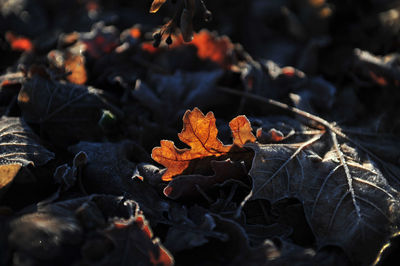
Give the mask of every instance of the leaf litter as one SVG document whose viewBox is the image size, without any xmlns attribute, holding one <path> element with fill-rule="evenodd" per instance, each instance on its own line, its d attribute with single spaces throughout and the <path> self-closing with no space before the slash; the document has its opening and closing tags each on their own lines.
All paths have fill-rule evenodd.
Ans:
<svg viewBox="0 0 400 266">
<path fill-rule="evenodd" d="M 207 264 L 230 265 L 388 265 L 398 254 L 400 167 L 398 88 L 399 84 L 397 42 L 400 25 L 395 18 L 399 7 L 394 1 L 347 2 L 335 1 L 277 1 L 272 4 L 262 0 L 240 1 L 137 1 L 133 3 L 97 1 L 74 1 L 38 2 L 28 0 L 0 5 L 0 129 L 0 265 L 11 265 L 203 265 Z M 380 32 L 375 37 L 370 34 L 373 29 Z"/>
</svg>

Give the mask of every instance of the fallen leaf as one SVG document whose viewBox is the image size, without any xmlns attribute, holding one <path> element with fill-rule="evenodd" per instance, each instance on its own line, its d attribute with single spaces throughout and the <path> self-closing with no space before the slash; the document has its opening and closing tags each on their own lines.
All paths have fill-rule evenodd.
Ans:
<svg viewBox="0 0 400 266">
<path fill-rule="evenodd" d="M 301 143 L 283 144 L 248 144 L 256 153 L 249 175 L 253 178 L 253 187 L 251 192 L 242 204 L 251 199 L 266 199 L 273 203 L 285 198 L 297 198 L 303 204 L 305 215 L 314 234 L 319 247 L 330 245 L 336 245 L 342 248 L 354 263 L 365 264 L 372 263 L 380 249 L 400 223 L 399 211 L 400 207 L 398 191 L 392 187 L 373 161 L 366 155 L 348 145 L 345 140 L 339 140 L 335 133 L 320 133 Z"/>
<path fill-rule="evenodd" d="M 198 108 L 194 108 L 193 111 L 187 110 L 183 118 L 183 127 L 182 132 L 178 134 L 179 139 L 186 144 L 190 146 L 190 149 L 177 149 L 172 141 L 164 140 L 161 141 L 161 147 L 157 147 L 152 150 L 152 159 L 168 168 L 162 177 L 163 181 L 171 181 L 174 176 L 182 174 L 193 160 L 200 159 L 207 157 L 218 157 L 229 154 L 235 148 L 241 148 L 246 142 L 254 142 L 255 138 L 251 131 L 251 127 L 249 122 L 245 116 L 239 116 L 233 119 L 229 124 L 232 131 L 234 140 L 232 145 L 225 145 L 217 138 L 218 130 L 216 127 L 214 114 L 210 112 L 205 115 Z"/>
<path fill-rule="evenodd" d="M 121 195 L 121 193 L 130 197 L 140 204 L 142 210 L 148 218 L 162 219 L 162 213 L 168 208 L 168 204 L 164 202 L 156 191 L 148 184 L 142 181 L 137 178 L 133 178 L 136 166 L 136 161 L 150 161 L 150 158 L 147 158 L 148 154 L 142 150 L 132 141 L 125 140 L 117 143 L 109 143 L 81 142 L 68 148 L 71 153 L 75 154 L 82 151 L 87 155 L 87 163 L 82 171 L 82 183 L 85 190 L 90 194 L 94 193 L 116 195 Z"/>
<path fill-rule="evenodd" d="M 54 158 L 54 154 L 39 144 L 38 138 L 23 120 L 19 118 L 5 117 L 1 117 L 0 120 L 0 191 L 12 182 L 22 166 L 23 167 L 30 165 L 39 166 L 44 164 Z"/>
<path fill-rule="evenodd" d="M 155 238 L 149 224 L 143 215 L 139 213 L 137 208 L 136 213 L 128 219 L 116 219 L 111 226 L 103 231 L 103 234 L 109 238 L 114 243 L 114 249 L 107 257 L 96 265 L 133 265 L 131 264 L 156 265 L 169 266 L 174 264 L 174 259 L 167 249 L 160 243 L 159 239 Z"/>
<path fill-rule="evenodd" d="M 150 13 L 156 13 L 160 8 L 166 1 L 167 0 L 154 0 L 152 3 L 151 7 L 150 8 Z"/>
<path fill-rule="evenodd" d="M 182 175 L 173 179 L 164 189 L 164 194 L 168 197 L 172 199 L 185 198 L 194 198 L 201 195 L 199 189 L 206 191 L 211 188 L 216 184 L 220 184 L 230 179 L 238 180 L 242 180 L 247 176 L 247 172 L 245 168 L 241 163 L 237 162 L 233 162 L 229 160 L 224 161 L 211 161 L 211 166 L 214 172 L 214 176 L 194 175 Z"/>
<path fill-rule="evenodd" d="M 47 134 L 50 139 L 57 145 L 67 145 L 77 139 L 82 140 L 89 140 L 99 138 L 103 135 L 102 129 L 98 124 L 102 114 L 102 109 L 107 109 L 112 111 L 116 110 L 103 96 L 103 91 L 91 87 L 87 87 L 69 83 L 63 83 L 43 78 L 36 75 L 25 81 L 18 95 L 18 104 L 22 111 L 22 115 L 26 121 L 31 123 L 40 124 L 42 128 L 42 132 Z"/>
<path fill-rule="evenodd" d="M 224 235 L 214 232 L 215 224 L 214 220 L 209 213 L 202 213 L 205 212 L 199 209 L 201 208 L 192 207 L 190 211 L 194 212 L 200 217 L 199 221 L 194 221 L 188 217 L 185 217 L 183 221 L 179 224 L 177 223 L 173 226 L 169 228 L 167 235 L 164 242 L 165 245 L 171 252 L 176 253 L 185 250 L 190 250 L 196 247 L 199 247 L 209 242 L 210 237 L 222 238 L 226 237 Z"/>
<path fill-rule="evenodd" d="M 139 152 L 135 150 L 135 144 L 131 141 L 126 140 L 118 143 L 107 143 L 85 142 L 84 141 L 69 147 L 69 151 L 75 154 L 83 151 L 87 156 L 87 164 L 83 171 L 83 184 L 90 193 L 96 193 L 117 194 L 123 191 L 128 192 L 131 186 L 129 184 L 129 180 L 135 170 L 136 164 L 127 158 Z"/>
<path fill-rule="evenodd" d="M 156 121 L 165 125 L 175 124 L 180 120 L 184 111 L 195 106 L 210 109 L 220 104 L 224 104 L 228 105 L 230 103 L 229 98 L 224 98 L 222 93 L 216 89 L 218 80 L 222 77 L 223 71 L 219 69 L 212 71 L 206 71 L 190 72 L 177 70 L 173 75 L 151 74 L 149 78 L 154 85 L 155 83 L 155 89 L 153 89 L 144 82 L 137 82 L 135 89 L 131 94 L 139 103 L 147 108 L 154 116 Z"/>
<path fill-rule="evenodd" d="M 1 176 L 0 183 L 0 190 L 5 187 L 10 183 L 12 182 L 14 178 L 20 170 L 21 166 L 20 164 L 10 164 L 8 165 L 0 165 L 0 178 Z"/>
</svg>

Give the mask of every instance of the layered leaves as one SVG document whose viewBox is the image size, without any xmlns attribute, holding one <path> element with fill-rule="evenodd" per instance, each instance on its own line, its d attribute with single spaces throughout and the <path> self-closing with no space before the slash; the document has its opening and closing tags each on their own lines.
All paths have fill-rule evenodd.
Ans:
<svg viewBox="0 0 400 266">
<path fill-rule="evenodd" d="M 34 133 L 21 118 L 3 117 L 0 120 L 0 190 L 12 182 L 22 166 L 33 165 L 39 166 L 46 163 L 54 157 L 54 154 L 39 144 L 37 136 Z"/>
<path fill-rule="evenodd" d="M 18 103 L 22 111 L 22 115 L 27 122 L 38 124 L 42 125 L 42 132 L 47 133 L 52 140 L 58 145 L 67 144 L 78 139 L 92 139 L 100 138 L 102 131 L 98 124 L 102 114 L 102 109 L 115 110 L 107 101 L 104 96 L 102 91 L 91 87 L 87 87 L 69 83 L 63 83 L 47 79 L 36 75 L 25 82 L 18 96 Z"/>
<path fill-rule="evenodd" d="M 99 265 L 131 265 L 137 263 L 145 265 L 158 265 L 169 266 L 174 264 L 174 260 L 172 256 L 164 247 L 157 238 L 154 238 L 153 233 L 147 221 L 143 215 L 137 212 L 134 217 L 130 217 L 130 219 L 120 219 L 113 222 L 112 226 L 104 230 L 104 234 L 112 241 L 115 246 L 113 252 Z"/>
<path fill-rule="evenodd" d="M 357 148 L 352 148 L 343 136 L 339 138 L 334 132 L 330 134 L 322 132 L 304 142 L 291 144 L 252 144 L 248 145 L 256 152 L 252 167 L 249 173 L 253 180 L 253 187 L 251 192 L 244 202 L 249 199 L 266 199 L 273 203 L 285 198 L 296 198 L 302 202 L 306 217 L 320 247 L 328 245 L 337 245 L 342 247 L 356 264 L 371 264 L 377 255 L 381 247 L 397 229 L 400 223 L 400 216 L 399 192 L 391 186 L 374 161 L 370 159 L 369 153 L 361 152 Z"/>
<path fill-rule="evenodd" d="M 246 142 L 254 142 L 255 138 L 251 131 L 251 127 L 249 122 L 245 116 L 239 116 L 233 119 L 229 124 L 232 132 L 233 140 L 233 145 L 225 145 L 217 138 L 218 130 L 215 124 L 216 120 L 212 111 L 205 115 L 196 107 L 193 111 L 187 110 L 183 118 L 183 128 L 182 132 L 178 134 L 179 139 L 190 147 L 190 149 L 180 149 L 176 147 L 172 141 L 166 140 L 161 140 L 161 147 L 154 148 L 152 152 L 152 158 L 159 163 L 168 168 L 162 177 L 163 181 L 170 181 L 175 176 L 183 173 L 192 161 L 208 157 L 219 157 L 234 152 L 233 149 L 242 147 Z"/>
</svg>

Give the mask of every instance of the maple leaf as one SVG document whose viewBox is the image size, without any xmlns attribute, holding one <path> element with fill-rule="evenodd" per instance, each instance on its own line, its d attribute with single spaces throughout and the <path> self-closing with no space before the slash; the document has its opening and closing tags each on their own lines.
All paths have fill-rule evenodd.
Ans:
<svg viewBox="0 0 400 266">
<path fill-rule="evenodd" d="M 256 138 L 252 135 L 250 123 L 245 116 L 238 116 L 229 123 L 232 132 L 233 140 L 233 145 L 225 145 L 217 138 L 218 130 L 215 125 L 216 120 L 213 113 L 209 111 L 205 116 L 198 108 L 194 108 L 193 111 L 187 110 L 184 115 L 183 122 L 184 123 L 182 132 L 178 134 L 180 140 L 191 147 L 191 149 L 179 149 L 175 147 L 174 142 L 167 140 L 160 140 L 161 147 L 155 147 L 152 151 L 152 159 L 168 168 L 162 177 L 162 180 L 169 181 L 175 176 L 184 172 L 192 161 L 196 159 L 201 159 L 207 157 L 218 157 L 229 154 L 232 150 L 232 148 L 237 147 L 241 148 L 246 142 L 254 142 Z"/>
</svg>

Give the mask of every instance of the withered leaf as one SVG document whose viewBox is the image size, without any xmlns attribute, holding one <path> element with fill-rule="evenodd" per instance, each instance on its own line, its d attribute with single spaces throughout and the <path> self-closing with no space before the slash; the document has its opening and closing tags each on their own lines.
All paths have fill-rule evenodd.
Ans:
<svg viewBox="0 0 400 266">
<path fill-rule="evenodd" d="M 131 177 L 136 166 L 137 165 L 128 159 L 135 153 L 135 144 L 130 141 L 122 141 L 118 143 L 81 142 L 73 146 L 69 147 L 69 151 L 76 154 L 82 151 L 87 154 L 87 164 L 84 169 L 83 174 L 83 182 L 89 192 L 116 194 L 129 191 L 128 179 Z"/>
<path fill-rule="evenodd" d="M 174 259 L 167 249 L 165 249 L 158 239 L 153 237 L 153 233 L 147 221 L 143 215 L 136 211 L 135 215 L 130 217 L 129 219 L 116 219 L 109 228 L 105 229 L 103 233 L 112 241 L 115 246 L 113 252 L 109 254 L 106 258 L 97 265 L 130 265 L 134 264 L 147 265 L 156 265 L 169 266 L 174 264 Z"/>
<path fill-rule="evenodd" d="M 78 43 L 65 51 L 54 50 L 49 52 L 47 57 L 49 61 L 53 66 L 58 68 L 67 73 L 68 73 L 67 80 L 72 83 L 82 85 L 86 83 L 87 79 L 87 71 L 85 65 L 86 60 L 82 53 L 84 50 L 82 43 Z"/>
<path fill-rule="evenodd" d="M 140 149 L 134 142 L 126 140 L 116 143 L 109 143 L 81 142 L 75 145 L 69 147 L 69 151 L 75 154 L 83 150 L 87 155 L 87 163 L 82 172 L 82 183 L 85 190 L 89 193 L 102 193 L 106 194 L 119 195 L 123 194 L 138 202 L 141 206 L 141 210 L 145 213 L 148 218 L 154 218 L 161 219 L 163 210 L 164 212 L 169 206 L 164 202 L 156 191 L 148 184 L 136 178 L 132 178 L 134 174 L 136 166 L 136 161 L 150 161 L 147 154 Z"/>
<path fill-rule="evenodd" d="M 167 0 L 154 0 L 152 3 L 151 7 L 150 8 L 150 13 L 156 13 L 160 8 L 166 1 Z"/>
<path fill-rule="evenodd" d="M 203 209 L 197 206 L 193 206 L 188 210 L 185 208 L 181 208 L 178 215 L 174 215 L 172 211 L 171 219 L 178 223 L 177 223 L 169 229 L 166 237 L 164 243 L 169 250 L 174 253 L 195 248 L 203 245 L 209 242 L 209 238 L 226 239 L 226 235 L 212 231 L 215 227 L 215 222 L 212 216 Z M 177 218 L 181 219 L 179 223 L 177 219 Z"/>
<path fill-rule="evenodd" d="M 155 91 L 147 86 L 145 82 L 140 82 L 132 93 L 132 96 L 138 101 L 152 111 L 159 122 L 169 124 L 179 120 L 186 109 L 196 106 L 200 108 L 214 108 L 222 103 L 229 104 L 229 100 L 225 99 L 221 93 L 216 88 L 218 80 L 222 77 L 223 71 L 219 70 L 191 72 L 178 70 L 173 75 L 151 74 L 150 77 L 151 83 L 156 84 Z"/>
<path fill-rule="evenodd" d="M 267 199 L 273 203 L 284 198 L 296 198 L 302 202 L 307 220 L 316 238 L 318 246 L 335 245 L 342 247 L 353 262 L 359 264 L 371 264 L 382 246 L 398 227 L 400 223 L 399 208 L 399 192 L 393 188 L 377 166 L 366 154 L 355 149 L 348 145 L 345 140 L 339 139 L 335 133 L 316 135 L 303 143 L 285 144 L 248 144 L 256 152 L 252 167 L 249 173 L 253 180 L 253 187 L 251 192 L 244 202 L 249 199 Z"/>
<path fill-rule="evenodd" d="M 233 162 L 229 160 L 223 161 L 211 161 L 211 166 L 214 171 L 214 176 L 194 175 L 183 175 L 175 178 L 165 187 L 164 192 L 165 195 L 172 199 L 183 198 L 190 198 L 195 197 L 200 195 L 198 188 L 204 191 L 206 191 L 214 186 L 214 185 L 223 183 L 225 181 L 231 179 L 240 180 L 247 177 L 247 172 L 244 166 L 239 162 Z"/>
<path fill-rule="evenodd" d="M 0 190 L 2 189 L 12 182 L 17 173 L 19 172 L 20 168 L 29 165 L 34 165 L 39 166 L 44 164 L 54 158 L 54 154 L 39 144 L 38 138 L 23 120 L 19 118 L 7 117 L 1 117 L 0 120 Z"/>
<path fill-rule="evenodd" d="M 96 89 L 92 87 L 87 87 L 69 83 L 63 83 L 46 79 L 36 75 L 24 83 L 22 88 L 18 96 L 18 103 L 22 111 L 22 115 L 27 122 L 33 123 L 41 125 L 42 132 L 46 134 L 55 144 L 60 145 L 67 144 L 78 139 L 82 140 L 95 139 L 100 138 L 103 134 L 98 122 L 102 114 L 102 109 L 115 110 L 113 106 L 107 102 L 101 90 Z"/>
<path fill-rule="evenodd" d="M 165 181 L 170 181 L 173 177 L 182 173 L 189 165 L 192 160 L 199 159 L 206 157 L 217 157 L 228 154 L 235 147 L 241 147 L 248 142 L 254 142 L 255 138 L 251 131 L 251 127 L 249 122 L 245 116 L 239 116 L 233 119 L 229 124 L 234 140 L 232 145 L 225 145 L 217 138 L 218 130 L 215 124 L 216 120 L 213 113 L 209 112 L 205 116 L 198 108 L 194 108 L 193 111 L 187 110 L 183 118 L 183 128 L 182 132 L 178 134 L 180 140 L 191 147 L 190 149 L 177 149 L 172 141 L 164 140 L 161 141 L 161 147 L 154 148 L 152 152 L 152 158 L 159 163 L 168 168 L 162 178 Z"/>
</svg>

